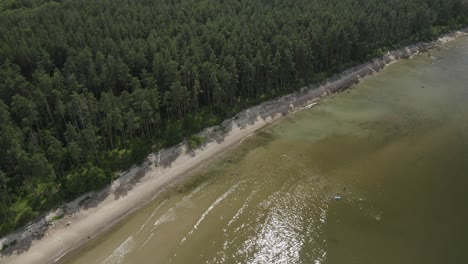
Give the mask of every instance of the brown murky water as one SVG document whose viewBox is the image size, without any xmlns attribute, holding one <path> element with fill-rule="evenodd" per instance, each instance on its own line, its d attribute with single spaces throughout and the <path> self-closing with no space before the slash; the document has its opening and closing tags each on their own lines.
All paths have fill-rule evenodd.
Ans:
<svg viewBox="0 0 468 264">
<path fill-rule="evenodd" d="M 214 161 L 211 165 L 197 172 L 196 179 L 183 193 L 175 192 L 159 198 L 77 253 L 66 258 L 63 262 L 76 264 L 109 263 L 357 263 L 361 264 L 388 263 L 467 263 L 468 243 L 468 83 L 468 38 L 463 38 L 446 45 L 430 57 L 426 54 L 393 64 L 383 71 L 365 80 L 348 92 L 328 98 L 315 108 L 297 113 L 247 139 L 238 147 Z"/>
</svg>

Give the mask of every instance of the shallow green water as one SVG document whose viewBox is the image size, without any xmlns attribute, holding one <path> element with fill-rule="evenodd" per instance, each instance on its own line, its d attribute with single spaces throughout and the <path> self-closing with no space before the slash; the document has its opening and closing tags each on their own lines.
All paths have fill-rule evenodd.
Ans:
<svg viewBox="0 0 468 264">
<path fill-rule="evenodd" d="M 467 263 L 468 241 L 468 38 L 463 38 L 432 52 L 433 59 L 426 54 L 394 64 L 378 74 L 368 78 L 349 91 L 329 98 L 316 107 L 288 117 L 243 142 L 238 148 L 220 157 L 209 166 L 198 172 L 198 182 L 181 194 L 176 192 L 158 199 L 76 254 L 66 259 L 66 263 L 327 263 L 422 263 Z"/>
</svg>

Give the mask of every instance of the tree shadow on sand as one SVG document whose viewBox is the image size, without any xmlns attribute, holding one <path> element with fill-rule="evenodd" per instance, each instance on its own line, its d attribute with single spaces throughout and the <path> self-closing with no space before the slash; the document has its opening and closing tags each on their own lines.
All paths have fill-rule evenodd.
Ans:
<svg viewBox="0 0 468 264">
<path fill-rule="evenodd" d="M 149 155 L 142 165 L 134 166 L 128 170 L 121 173 L 121 176 L 103 189 L 99 191 L 86 194 L 62 207 L 67 215 L 60 223 L 66 223 L 66 218 L 82 210 L 87 210 L 99 206 L 108 196 L 113 194 L 116 200 L 123 198 L 135 187 L 148 172 L 157 167 L 168 168 L 184 153 L 194 157 L 196 154 L 197 150 L 202 150 L 210 143 L 214 142 L 219 143 L 223 143 L 228 135 L 232 132 L 234 128 L 245 129 L 254 124 L 260 120 L 267 122 L 274 119 L 279 116 L 284 116 L 295 111 L 300 107 L 304 106 L 312 100 L 316 99 L 333 92 L 337 92 L 355 83 L 357 78 L 345 79 L 343 83 L 335 84 L 331 82 L 338 80 L 342 76 L 336 76 L 320 84 L 315 86 L 309 86 L 295 93 L 290 94 L 271 101 L 268 101 L 243 111 L 231 118 L 226 120 L 218 126 L 207 128 L 198 134 L 205 139 L 201 145 L 194 149 L 190 148 L 187 141 L 170 148 L 164 149 L 156 153 Z M 23 238 L 14 245 L 2 251 L 0 255 L 7 256 L 15 253 L 18 254 L 27 251 L 35 240 L 41 239 L 49 229 L 50 223 L 44 225 L 40 232 L 37 231 L 29 236 Z M 329 86 L 326 89 L 323 85 Z"/>
<path fill-rule="evenodd" d="M 133 177 L 121 177 L 117 179 L 116 179 L 114 184 L 118 184 L 118 187 L 113 191 L 114 197 L 117 200 L 121 198 L 127 196 L 128 192 L 132 190 L 136 184 L 138 184 L 145 175 L 151 170 L 151 165 L 153 164 L 149 163 L 144 165 L 135 172 Z"/>
</svg>

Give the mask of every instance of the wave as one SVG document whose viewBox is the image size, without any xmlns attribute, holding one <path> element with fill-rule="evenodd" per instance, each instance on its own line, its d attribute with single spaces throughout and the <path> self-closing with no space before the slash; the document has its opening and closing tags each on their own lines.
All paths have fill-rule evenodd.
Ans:
<svg viewBox="0 0 468 264">
<path fill-rule="evenodd" d="M 136 234 L 137 235 L 141 232 L 149 221 L 150 220 L 153 218 L 158 209 L 164 205 L 167 201 L 167 199 L 165 200 L 154 209 L 152 213 L 147 219 Z"/>
<path fill-rule="evenodd" d="M 233 186 L 227 191 L 222 195 L 215 200 L 201 216 L 190 231 L 188 232 L 187 236 L 182 239 L 180 243 L 181 244 L 182 244 L 186 241 L 187 237 L 188 236 L 192 234 L 198 228 L 201 223 L 212 210 L 221 202 L 228 196 L 238 187 L 240 183 L 238 183 Z"/>
<path fill-rule="evenodd" d="M 118 247 L 114 250 L 114 252 L 105 259 L 101 264 L 119 264 L 123 263 L 123 261 L 126 255 L 133 251 L 133 250 L 135 246 L 135 242 L 133 238 L 133 236 L 130 236 Z"/>
</svg>

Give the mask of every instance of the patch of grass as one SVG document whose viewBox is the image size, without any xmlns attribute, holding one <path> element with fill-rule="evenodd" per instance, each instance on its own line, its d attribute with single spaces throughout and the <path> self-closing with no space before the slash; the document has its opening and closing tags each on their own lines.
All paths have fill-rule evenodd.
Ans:
<svg viewBox="0 0 468 264">
<path fill-rule="evenodd" d="M 192 135 L 188 140 L 188 144 L 190 149 L 192 150 L 196 149 L 202 145 L 205 141 L 205 138 L 201 136 L 196 135 Z"/>
<path fill-rule="evenodd" d="M 58 215 L 54 216 L 51 220 L 52 222 L 55 221 L 59 220 L 63 218 L 63 215 Z"/>
</svg>

